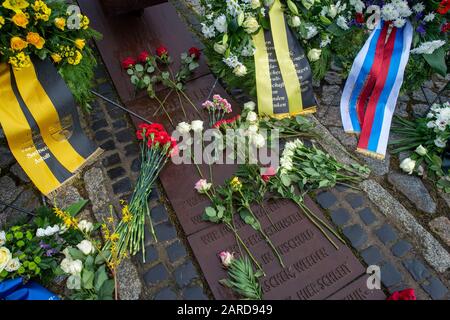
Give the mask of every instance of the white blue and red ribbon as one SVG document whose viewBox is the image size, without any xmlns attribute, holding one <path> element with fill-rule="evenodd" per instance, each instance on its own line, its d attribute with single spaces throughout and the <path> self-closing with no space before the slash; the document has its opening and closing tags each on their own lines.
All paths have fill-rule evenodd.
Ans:
<svg viewBox="0 0 450 320">
<path fill-rule="evenodd" d="M 357 151 L 378 158 L 384 158 L 386 152 L 390 129 L 393 115 L 403 80 L 405 70 L 409 57 L 413 33 L 412 23 L 407 22 L 403 28 L 396 28 L 385 22 L 380 22 L 368 39 L 354 61 L 351 71 L 346 83 L 340 104 L 342 121 L 345 131 L 349 133 L 355 133 L 360 135 Z"/>
</svg>

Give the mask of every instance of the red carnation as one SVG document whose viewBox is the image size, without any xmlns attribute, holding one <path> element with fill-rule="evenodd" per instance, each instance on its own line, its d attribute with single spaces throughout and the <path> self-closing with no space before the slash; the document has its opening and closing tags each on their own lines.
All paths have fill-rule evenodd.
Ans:
<svg viewBox="0 0 450 320">
<path fill-rule="evenodd" d="M 194 59 L 199 59 L 201 55 L 201 50 L 195 47 L 191 47 L 188 52 L 191 57 L 192 55 Z"/>
<path fill-rule="evenodd" d="M 151 128 L 157 131 L 165 131 L 164 127 L 162 127 L 164 126 L 158 123 L 153 123 L 150 125 L 150 129 Z"/>
<path fill-rule="evenodd" d="M 165 46 L 161 46 L 156 49 L 156 55 L 161 58 L 163 58 L 163 57 L 168 55 L 168 51 L 166 47 Z"/>
<path fill-rule="evenodd" d="M 450 0 L 442 0 L 438 7 L 437 11 L 439 14 L 444 15 L 450 10 Z"/>
<path fill-rule="evenodd" d="M 122 66 L 125 70 L 126 69 L 133 67 L 136 63 L 136 60 L 135 59 L 131 57 L 128 57 L 122 60 Z"/>
<path fill-rule="evenodd" d="M 361 24 L 364 23 L 365 19 L 364 21 L 364 15 L 361 13 L 356 13 L 355 19 L 357 23 Z"/>
<path fill-rule="evenodd" d="M 450 29 L 450 22 L 448 22 L 444 24 L 441 28 L 441 32 L 445 33 L 449 31 Z"/>
<path fill-rule="evenodd" d="M 414 289 L 409 288 L 401 291 L 397 291 L 392 294 L 387 300 L 416 300 Z"/>
<path fill-rule="evenodd" d="M 138 57 L 138 61 L 142 63 L 146 63 L 148 58 L 149 58 L 150 54 L 146 51 L 142 51 L 139 55 Z"/>
</svg>

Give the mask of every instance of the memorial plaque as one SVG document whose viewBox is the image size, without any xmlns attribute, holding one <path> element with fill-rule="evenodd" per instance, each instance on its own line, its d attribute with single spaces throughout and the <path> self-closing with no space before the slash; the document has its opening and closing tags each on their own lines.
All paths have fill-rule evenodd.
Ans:
<svg viewBox="0 0 450 320">
<path fill-rule="evenodd" d="M 178 71 L 180 54 L 187 51 L 191 46 L 202 47 L 200 43 L 195 42 L 186 26 L 181 20 L 173 6 L 169 2 L 149 7 L 139 13 L 129 13 L 114 17 L 108 16 L 105 12 L 100 0 L 78 0 L 83 13 L 89 16 L 93 28 L 103 34 L 103 38 L 96 42 L 101 55 L 121 99 L 125 104 L 137 98 L 148 95 L 145 90 L 136 94 L 135 88 L 131 83 L 129 77 L 122 67 L 120 62 L 127 56 L 137 56 L 141 51 L 146 50 L 154 54 L 156 48 L 162 45 L 166 46 L 174 60 L 171 68 Z M 193 78 L 208 74 L 209 70 L 202 54 L 199 67 L 194 73 Z"/>
<path fill-rule="evenodd" d="M 189 164 L 174 165 L 170 161 L 164 168 L 160 174 L 160 178 L 168 197 L 186 234 L 189 235 L 210 225 L 206 222 L 202 221 L 201 216 L 205 207 L 209 205 L 209 200 L 206 196 L 198 194 L 194 187 L 195 183 L 201 178 L 195 165 Z M 227 117 L 231 117 L 240 113 L 240 107 L 226 92 L 218 83 L 211 92 L 215 79 L 212 75 L 207 75 L 191 81 L 187 84 L 185 92 L 195 104 L 200 111 L 201 117 L 186 100 L 182 98 L 183 104 L 188 118 L 186 118 L 180 106 L 179 96 L 174 92 L 170 95 L 166 103 L 166 109 L 173 121 L 175 125 L 182 121 L 189 122 L 193 120 L 202 119 L 204 122 L 205 130 L 208 126 L 208 113 L 202 110 L 201 104 L 207 99 L 209 94 L 219 94 L 230 102 L 234 112 Z M 153 116 L 159 105 L 156 101 L 151 100 L 146 96 L 129 104 L 131 110 L 146 118 L 159 123 L 162 123 L 169 132 L 174 130 L 162 108 L 157 115 Z M 231 177 L 237 168 L 237 165 L 213 165 L 213 180 L 215 185 L 223 184 L 224 180 Z M 206 163 L 198 166 L 204 177 L 209 180 L 209 167 Z M 160 97 L 165 97 L 167 90 L 160 93 Z M 141 121 L 137 119 L 134 119 L 136 125 Z"/>
<path fill-rule="evenodd" d="M 326 299 L 329 300 L 385 300 L 386 296 L 381 289 L 368 289 L 367 284 L 368 275 L 364 275 L 340 290 L 331 296 Z"/>
<path fill-rule="evenodd" d="M 268 245 L 255 230 L 241 222 L 237 224 L 239 234 L 261 265 L 267 275 L 260 280 L 264 299 L 317 300 L 326 298 L 363 274 L 365 270 L 347 246 L 335 240 L 339 247 L 338 251 L 323 235 L 299 210 L 295 204 L 287 200 L 279 200 L 268 207 L 273 225 L 260 213 L 260 220 L 265 231 L 279 251 L 287 267 L 282 268 Z M 234 236 L 225 226 L 217 225 L 198 232 L 188 237 L 189 242 L 215 298 L 220 299 L 231 299 L 235 298 L 231 290 L 221 285 L 218 281 L 226 277 L 226 272 L 221 265 L 217 255 L 220 251 L 227 250 L 235 252 L 239 252 Z M 321 215 L 320 211 L 310 198 L 306 198 L 307 205 L 317 214 Z"/>
</svg>

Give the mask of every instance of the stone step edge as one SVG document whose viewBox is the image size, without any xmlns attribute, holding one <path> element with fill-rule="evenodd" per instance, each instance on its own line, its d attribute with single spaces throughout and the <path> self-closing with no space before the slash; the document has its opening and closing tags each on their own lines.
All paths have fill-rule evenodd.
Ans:
<svg viewBox="0 0 450 320">
<path fill-rule="evenodd" d="M 427 231 L 415 218 L 407 209 L 376 181 L 369 179 L 360 183 L 360 186 L 364 192 L 368 195 L 369 199 L 375 204 L 384 215 L 392 220 L 399 228 L 403 230 L 418 243 L 424 257 L 427 262 L 439 273 L 443 273 L 450 268 L 450 255 L 434 236 Z"/>
</svg>

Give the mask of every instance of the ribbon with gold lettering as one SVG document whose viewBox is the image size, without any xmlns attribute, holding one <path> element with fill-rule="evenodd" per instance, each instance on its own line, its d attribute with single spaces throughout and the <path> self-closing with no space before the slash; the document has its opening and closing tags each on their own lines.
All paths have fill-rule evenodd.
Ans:
<svg viewBox="0 0 450 320">
<path fill-rule="evenodd" d="M 57 189 L 72 178 L 86 163 L 99 155 L 103 151 L 96 148 L 83 132 L 80 124 L 79 117 L 73 97 L 63 80 L 58 74 L 56 69 L 50 61 L 34 60 L 32 67 L 14 70 L 7 64 L 0 64 L 0 123 L 4 131 L 10 148 L 13 154 L 26 173 L 41 192 L 46 195 Z"/>
<path fill-rule="evenodd" d="M 253 41 L 256 49 L 254 54 L 258 109 L 259 113 L 276 117 L 281 118 L 288 116 L 316 112 L 316 102 L 313 94 L 312 85 L 312 73 L 308 62 L 305 56 L 304 51 L 299 42 L 295 39 L 284 18 L 282 6 L 280 0 L 275 1 L 269 11 L 270 26 L 271 30 L 265 30 L 261 29 L 257 34 L 253 36 Z"/>
</svg>

